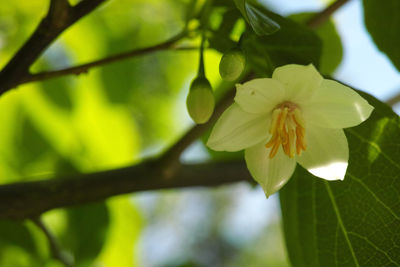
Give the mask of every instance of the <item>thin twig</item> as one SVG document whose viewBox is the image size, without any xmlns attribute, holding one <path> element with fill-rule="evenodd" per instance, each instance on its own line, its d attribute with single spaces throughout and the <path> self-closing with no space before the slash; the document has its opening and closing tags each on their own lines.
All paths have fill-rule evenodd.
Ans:
<svg viewBox="0 0 400 267">
<path fill-rule="evenodd" d="M 130 58 L 141 55 L 160 50 L 171 48 L 174 44 L 185 36 L 184 31 L 176 36 L 162 43 L 152 46 L 146 48 L 136 49 L 118 54 L 98 60 L 84 64 L 59 70 L 42 72 L 34 74 L 27 73 L 21 76 L 19 81 L 15 82 L 12 87 L 29 82 L 45 80 L 57 77 L 74 74 L 76 75 L 87 72 L 90 68 L 99 66 Z M 338 0 L 311 18 L 307 23 L 308 26 L 312 28 L 316 28 L 326 21 L 334 12 L 350 0 Z M 50 5 L 49 14 L 64 14 L 64 17 L 66 13 L 61 13 L 62 9 L 61 8 L 55 8 Z M 66 1 L 64 0 L 56 0 L 51 2 L 57 3 L 59 7 Z M 87 12 L 86 8 L 80 7 L 78 13 L 82 13 Z M 57 10 L 52 12 L 51 10 Z M 58 22 L 62 20 L 58 20 Z"/>
<path fill-rule="evenodd" d="M 21 80 L 19 84 L 22 84 L 35 81 L 40 81 L 62 76 L 85 73 L 91 68 L 101 66 L 107 64 L 130 58 L 137 56 L 144 55 L 153 52 L 173 48 L 175 44 L 186 36 L 186 31 L 183 31 L 175 36 L 161 43 L 151 46 L 144 48 L 134 49 L 130 51 L 124 52 L 91 62 L 59 70 L 43 72 L 32 74 L 26 76 Z M 175 49 L 187 50 L 188 49 L 193 49 L 192 47 L 174 48 Z"/>
<path fill-rule="evenodd" d="M 233 100 L 234 90 L 232 87 L 221 99 L 216 106 L 214 114 L 206 124 L 197 125 L 192 128 L 160 157 L 150 161 L 146 161 L 130 167 L 96 173 L 77 175 L 73 177 L 55 178 L 42 181 L 23 183 L 18 183 L 0 186 L 0 219 L 20 219 L 39 215 L 48 210 L 55 208 L 86 203 L 106 198 L 115 195 L 140 191 L 201 185 L 208 186 L 249 179 L 249 175 L 243 163 L 211 163 L 196 165 L 179 165 L 179 158 L 182 152 L 197 139 L 217 120 L 220 115 Z M 247 75 L 244 79 L 248 79 L 251 75 Z"/>
<path fill-rule="evenodd" d="M 252 180 L 243 162 L 215 163 L 209 163 L 193 165 L 182 165 L 166 177 L 165 170 L 168 170 L 168 165 L 172 165 L 179 160 L 181 153 L 194 141 L 199 137 L 212 125 L 232 99 L 233 95 L 232 89 L 219 104 L 213 117 L 207 124 L 195 126 L 190 130 L 158 159 L 141 163 L 130 167 L 102 172 L 87 174 L 61 179 L 50 179 L 42 181 L 18 183 L 0 186 L 0 219 L 21 219 L 39 215 L 48 210 L 61 207 L 86 203 L 106 198 L 120 194 L 149 190 L 154 190 L 166 188 L 179 188 L 189 186 L 213 186 L 237 181 Z M 324 19 L 328 18 L 324 15 Z"/>
<path fill-rule="evenodd" d="M 400 102 L 400 93 L 398 93 L 392 96 L 388 99 L 385 101 L 388 105 L 393 106 L 399 102 Z"/>
<path fill-rule="evenodd" d="M 32 222 L 39 228 L 40 228 L 45 235 L 49 243 L 49 246 L 52 254 L 55 259 L 57 259 L 67 267 L 73 267 L 74 265 L 72 259 L 73 258 L 68 257 L 63 251 L 56 238 L 50 230 L 44 223 L 41 219 L 40 217 L 34 217 L 30 219 L 32 220 Z"/>
<path fill-rule="evenodd" d="M 51 0 L 48 12 L 39 24 L 33 33 L 6 65 L 0 72 L 0 95 L 13 88 L 19 84 L 19 82 L 29 75 L 28 71 L 30 67 L 45 50 L 62 32 L 84 16 L 90 13 L 102 3 L 106 0 L 83 0 L 74 6 L 70 6 L 66 0 Z"/>
<path fill-rule="evenodd" d="M 314 29 L 318 28 L 321 25 L 328 20 L 331 16 L 331 15 L 348 2 L 351 0 L 337 0 L 320 12 L 316 14 L 307 21 L 306 25 L 311 28 Z"/>
<path fill-rule="evenodd" d="M 348 2 L 351 0 L 337 0 L 326 8 L 309 19 L 306 24 L 311 28 L 314 29 L 318 28 L 320 26 L 329 19 L 331 15 Z M 399 102 L 400 102 L 400 93 L 399 93 L 392 96 L 384 102 L 388 104 L 388 105 L 393 106 Z"/>
<path fill-rule="evenodd" d="M 165 49 L 172 48 L 179 41 L 186 36 L 186 32 L 182 32 L 166 41 L 156 45 L 144 48 L 135 49 L 91 62 L 59 70 L 42 72 L 25 76 L 18 84 L 30 83 L 29 82 L 45 80 L 53 78 L 62 76 L 85 73 L 91 68 L 100 66 L 126 59 Z M 318 13 L 310 19 L 307 23 L 308 26 L 312 28 L 316 28 L 326 21 L 333 13 L 350 0 L 338 0 L 332 4 L 322 11 Z M 178 50 L 189 49 L 194 49 L 191 47 L 187 48 L 183 47 L 184 48 L 173 48 Z"/>
</svg>

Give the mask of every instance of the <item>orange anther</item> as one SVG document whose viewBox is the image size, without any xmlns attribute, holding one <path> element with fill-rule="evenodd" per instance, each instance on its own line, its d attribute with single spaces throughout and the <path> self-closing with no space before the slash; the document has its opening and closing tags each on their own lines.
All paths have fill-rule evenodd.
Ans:
<svg viewBox="0 0 400 267">
<path fill-rule="evenodd" d="M 265 145 L 266 149 L 271 148 L 269 155 L 270 158 L 273 158 L 277 153 L 280 146 L 282 146 L 283 152 L 288 156 L 292 158 L 296 154 L 300 155 L 302 151 L 306 150 L 305 139 L 305 123 L 302 117 L 301 112 L 298 107 L 294 104 L 290 102 L 284 102 L 276 108 L 274 110 L 272 113 L 272 117 L 271 126 L 269 131 L 272 135 L 269 141 Z"/>
<path fill-rule="evenodd" d="M 280 142 L 278 141 L 276 142 L 275 142 L 273 147 L 271 149 L 269 156 L 269 158 L 273 158 L 277 153 L 280 145 Z"/>
</svg>

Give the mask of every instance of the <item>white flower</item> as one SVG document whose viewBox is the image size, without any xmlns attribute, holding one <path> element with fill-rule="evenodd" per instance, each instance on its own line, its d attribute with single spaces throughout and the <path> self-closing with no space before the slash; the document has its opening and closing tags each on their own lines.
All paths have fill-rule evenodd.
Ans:
<svg viewBox="0 0 400 267">
<path fill-rule="evenodd" d="M 207 145 L 211 148 L 218 151 L 237 151 L 245 149 L 245 158 L 247 166 L 252 176 L 263 188 L 267 197 L 280 189 L 289 179 L 293 173 L 297 162 L 315 176 L 329 180 L 343 180 L 347 169 L 349 154 L 347 141 L 343 128 L 355 126 L 366 120 L 370 115 L 373 109 L 362 97 L 353 90 L 335 81 L 324 79 L 312 65 L 305 66 L 292 64 L 277 68 L 271 78 L 254 79 L 242 85 L 238 84 L 234 103 L 223 113 L 215 125 L 208 140 Z"/>
</svg>

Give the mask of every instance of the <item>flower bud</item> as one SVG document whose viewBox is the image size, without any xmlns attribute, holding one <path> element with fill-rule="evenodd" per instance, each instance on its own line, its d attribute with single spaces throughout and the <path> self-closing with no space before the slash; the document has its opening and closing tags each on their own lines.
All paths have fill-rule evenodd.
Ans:
<svg viewBox="0 0 400 267">
<path fill-rule="evenodd" d="M 186 102 L 188 111 L 192 119 L 198 124 L 202 124 L 207 122 L 213 113 L 214 109 L 215 102 L 213 92 L 211 86 L 209 82 L 206 78 L 202 77 L 197 77 L 199 78 L 194 79 L 190 87 L 189 93 Z"/>
<path fill-rule="evenodd" d="M 242 52 L 238 49 L 231 49 L 231 50 L 224 54 L 220 62 L 219 67 L 220 76 L 221 76 L 223 80 L 229 81 L 233 81 L 239 78 L 243 71 L 245 67 L 245 58 Z"/>
</svg>

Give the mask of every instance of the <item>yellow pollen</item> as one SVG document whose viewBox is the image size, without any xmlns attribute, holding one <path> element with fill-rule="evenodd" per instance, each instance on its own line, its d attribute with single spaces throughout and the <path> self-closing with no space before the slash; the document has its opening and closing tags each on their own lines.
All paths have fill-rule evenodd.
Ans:
<svg viewBox="0 0 400 267">
<path fill-rule="evenodd" d="M 305 123 L 300 110 L 296 105 L 290 102 L 284 102 L 275 108 L 272 113 L 272 117 L 271 126 L 269 131 L 272 136 L 268 142 L 265 145 L 266 148 L 271 148 L 269 155 L 269 158 L 273 158 L 277 153 L 280 146 L 281 146 L 285 154 L 291 158 L 293 158 L 295 154 L 299 155 L 306 150 L 305 137 Z"/>
</svg>

